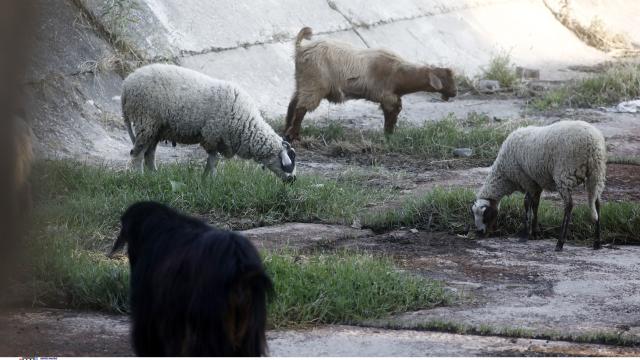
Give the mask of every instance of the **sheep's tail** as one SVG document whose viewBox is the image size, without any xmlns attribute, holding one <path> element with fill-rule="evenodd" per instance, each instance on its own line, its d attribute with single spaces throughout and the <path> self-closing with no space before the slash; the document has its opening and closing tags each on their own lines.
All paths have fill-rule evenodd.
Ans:
<svg viewBox="0 0 640 360">
<path fill-rule="evenodd" d="M 309 27 L 303 27 L 299 32 L 297 36 L 296 35 L 295 46 L 296 50 L 298 50 L 300 46 L 303 39 L 310 40 L 313 33 L 312 34 L 312 29 Z"/>
<path fill-rule="evenodd" d="M 589 158 L 589 173 L 587 177 L 586 184 L 588 195 L 588 202 L 591 212 L 591 218 L 594 223 L 598 220 L 598 213 L 595 206 L 596 200 L 599 200 L 605 186 L 606 172 L 606 159 L 607 159 L 604 139 L 598 142 L 598 146 L 594 149 L 594 153 Z"/>
<path fill-rule="evenodd" d="M 123 92 L 123 94 L 121 100 L 122 110 L 124 123 L 127 129 L 132 144 L 135 144 L 136 137 L 134 132 L 133 131 L 131 122 L 127 115 L 126 110 L 125 112 L 126 96 L 126 92 Z"/>
</svg>

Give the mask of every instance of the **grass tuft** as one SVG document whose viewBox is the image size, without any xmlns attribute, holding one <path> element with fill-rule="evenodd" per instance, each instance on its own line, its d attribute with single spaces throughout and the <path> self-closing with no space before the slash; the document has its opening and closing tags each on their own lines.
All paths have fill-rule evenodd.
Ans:
<svg viewBox="0 0 640 360">
<path fill-rule="evenodd" d="M 439 121 L 427 122 L 418 127 L 407 127 L 399 126 L 392 135 L 386 136 L 380 131 L 359 131 L 348 129 L 337 123 L 331 123 L 326 127 L 307 126 L 302 129 L 302 146 L 311 149 L 324 151 L 333 156 L 343 156 L 355 154 L 387 155 L 391 153 L 418 157 L 422 159 L 443 160 L 454 158 L 453 149 L 458 148 L 471 148 L 473 152 L 472 159 L 494 159 L 503 141 L 514 128 L 525 124 L 521 122 L 509 122 L 501 123 L 495 122 L 484 114 L 472 113 L 466 118 L 460 119 L 451 114 Z"/>
<path fill-rule="evenodd" d="M 379 258 L 368 255 L 328 254 L 305 256 L 297 256 L 284 254 L 272 254 L 265 257 L 265 264 L 275 284 L 276 296 L 275 300 L 270 308 L 271 324 L 278 327 L 300 324 L 325 323 L 352 323 L 367 319 L 378 318 L 396 313 L 432 307 L 448 303 L 450 295 L 444 290 L 442 284 L 395 270 L 391 259 Z"/>
<path fill-rule="evenodd" d="M 571 82 L 559 88 L 551 90 L 532 100 L 530 104 L 533 109 L 540 111 L 560 108 L 562 107 L 585 108 L 592 108 L 602 106 L 611 106 L 623 101 L 634 99 L 640 97 L 640 64 L 628 63 L 616 63 L 608 68 L 603 72 L 587 78 Z"/>
<path fill-rule="evenodd" d="M 503 52 L 492 56 L 487 67 L 482 69 L 483 73 L 481 78 L 491 80 L 495 80 L 499 82 L 501 87 L 508 89 L 513 88 L 518 82 L 518 77 L 516 74 L 515 67 L 511 60 L 510 54 Z"/>
<path fill-rule="evenodd" d="M 468 225 L 473 227 L 473 219 L 469 209 L 475 198 L 474 190 L 459 188 L 446 189 L 437 187 L 420 198 L 406 202 L 402 208 L 389 210 L 367 216 L 363 221 L 364 226 L 371 228 L 375 231 L 383 231 L 403 226 L 454 233 L 464 233 Z M 640 231 L 640 204 L 631 202 L 604 202 L 601 208 L 601 216 L 602 236 L 604 241 L 627 244 L 638 243 L 637 235 Z M 521 230 L 523 209 L 523 195 L 517 193 L 502 199 L 498 219 L 498 235 L 514 235 Z M 561 205 L 555 205 L 547 200 L 541 200 L 538 215 L 542 237 L 557 237 L 563 216 Z M 569 239 L 582 241 L 593 238 L 595 229 L 590 219 L 590 211 L 586 205 L 582 204 L 574 208 L 569 235 Z"/>
<path fill-rule="evenodd" d="M 561 333 L 554 331 L 538 331 L 526 328 L 518 327 L 497 327 L 485 324 L 475 325 L 471 325 L 439 319 L 434 319 L 407 327 L 394 322 L 383 324 L 385 328 L 398 330 L 405 329 L 429 331 L 440 331 L 465 335 L 502 336 L 512 338 L 521 338 L 536 339 L 556 341 L 567 341 L 581 343 L 590 343 L 621 346 L 636 346 L 640 345 L 640 340 L 634 336 L 618 332 L 606 332 L 602 331 L 579 333 L 581 334 Z"/>
</svg>

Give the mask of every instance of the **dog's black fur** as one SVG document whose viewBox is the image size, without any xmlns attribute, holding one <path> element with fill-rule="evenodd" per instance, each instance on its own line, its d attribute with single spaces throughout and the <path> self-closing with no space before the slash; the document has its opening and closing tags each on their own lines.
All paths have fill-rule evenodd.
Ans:
<svg viewBox="0 0 640 360">
<path fill-rule="evenodd" d="M 121 232 L 112 249 L 112 255 L 128 242 L 128 253 L 131 269 L 131 289 L 130 298 L 133 327 L 132 334 L 134 349 L 138 356 L 265 356 L 266 348 L 265 332 L 267 295 L 272 291 L 272 284 L 265 272 L 259 255 L 254 246 L 240 234 L 215 229 L 197 219 L 183 215 L 163 205 L 153 202 L 139 202 L 128 208 L 121 218 L 122 226 Z"/>
</svg>

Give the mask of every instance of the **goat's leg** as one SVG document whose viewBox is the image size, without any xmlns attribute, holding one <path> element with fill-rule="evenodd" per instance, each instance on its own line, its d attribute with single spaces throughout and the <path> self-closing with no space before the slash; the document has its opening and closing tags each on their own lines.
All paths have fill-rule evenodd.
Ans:
<svg viewBox="0 0 640 360">
<path fill-rule="evenodd" d="M 298 102 L 298 95 L 296 91 L 293 96 L 288 106 L 286 117 L 286 120 L 284 129 L 285 135 L 293 125 L 293 119 L 294 115 Z"/>
<path fill-rule="evenodd" d="M 522 222 L 523 220 L 523 227 L 520 233 L 519 240 L 521 242 L 526 242 L 531 237 L 532 207 L 532 202 L 533 204 L 532 195 L 526 191 L 524 199 L 524 212 Z"/>
<path fill-rule="evenodd" d="M 573 205 L 572 197 L 570 191 L 566 190 L 559 192 L 565 204 L 563 222 L 560 230 L 560 234 L 557 242 L 555 250 L 558 251 L 562 251 L 565 240 L 567 235 L 569 224 L 570 224 Z"/>
<path fill-rule="evenodd" d="M 383 102 L 381 107 L 382 107 L 383 112 L 385 120 L 384 125 L 384 130 L 386 135 L 389 135 L 393 133 L 396 125 L 398 116 L 402 108 L 401 100 L 398 98 L 392 98 L 392 100 Z"/>
<path fill-rule="evenodd" d="M 307 112 L 307 109 L 303 107 L 297 107 L 294 112 L 292 126 L 286 131 L 285 135 L 285 139 L 290 142 L 295 140 L 299 140 L 299 135 L 302 121 Z"/>
<path fill-rule="evenodd" d="M 593 248 L 595 250 L 597 250 L 601 248 L 601 237 L 600 216 L 600 200 L 596 198 L 595 205 L 595 206 L 597 214 L 597 219 L 595 225 L 595 230 Z"/>
</svg>

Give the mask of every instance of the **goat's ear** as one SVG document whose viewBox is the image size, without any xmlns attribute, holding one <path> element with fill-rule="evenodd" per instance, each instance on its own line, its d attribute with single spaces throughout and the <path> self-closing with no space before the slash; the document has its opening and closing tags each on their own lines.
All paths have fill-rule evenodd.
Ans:
<svg viewBox="0 0 640 360">
<path fill-rule="evenodd" d="M 438 91 L 442 90 L 443 86 L 441 81 L 438 76 L 431 71 L 428 74 L 428 78 L 430 86 L 436 91 Z"/>
<path fill-rule="evenodd" d="M 291 147 L 290 143 L 286 141 L 282 141 L 282 143 L 283 147 L 287 150 L 291 149 Z"/>
</svg>

